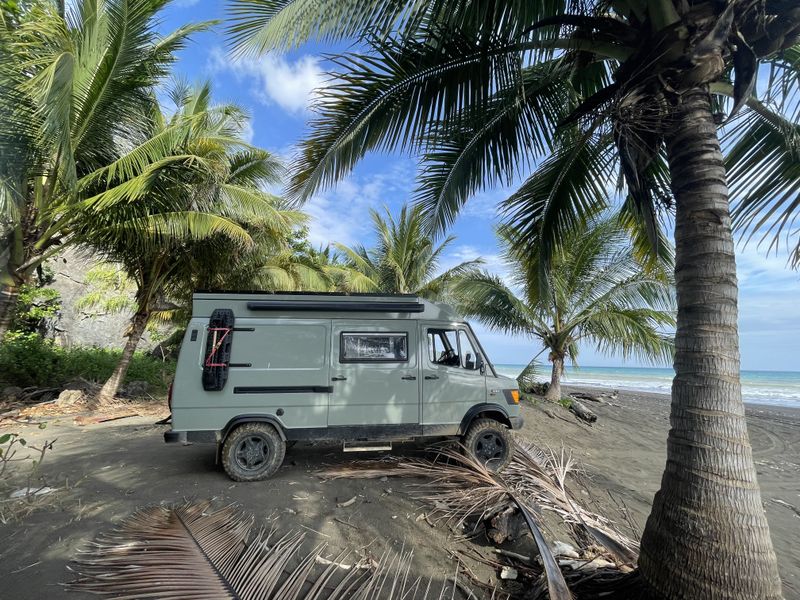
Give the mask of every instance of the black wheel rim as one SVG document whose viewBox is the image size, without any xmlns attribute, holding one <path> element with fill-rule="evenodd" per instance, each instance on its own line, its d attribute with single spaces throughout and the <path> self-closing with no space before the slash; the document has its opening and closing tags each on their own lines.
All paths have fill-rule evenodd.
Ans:
<svg viewBox="0 0 800 600">
<path fill-rule="evenodd" d="M 476 439 L 473 449 L 474 454 L 482 463 L 487 464 L 499 462 L 504 458 L 506 447 L 504 439 L 498 434 L 494 432 L 487 432 L 482 434 Z"/>
<path fill-rule="evenodd" d="M 259 435 L 250 435 L 239 441 L 234 450 L 234 457 L 237 464 L 241 469 L 248 471 L 256 471 L 263 467 L 267 462 L 269 457 L 269 449 L 267 440 L 263 437 Z"/>
</svg>

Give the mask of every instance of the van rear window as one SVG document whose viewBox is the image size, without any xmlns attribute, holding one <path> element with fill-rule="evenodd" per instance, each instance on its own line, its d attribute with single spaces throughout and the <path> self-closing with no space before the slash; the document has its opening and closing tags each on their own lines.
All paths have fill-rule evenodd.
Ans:
<svg viewBox="0 0 800 600">
<path fill-rule="evenodd" d="M 340 353 L 340 362 L 408 362 L 408 333 L 371 333 L 357 332 L 350 333 L 342 332 L 341 336 Z"/>
</svg>

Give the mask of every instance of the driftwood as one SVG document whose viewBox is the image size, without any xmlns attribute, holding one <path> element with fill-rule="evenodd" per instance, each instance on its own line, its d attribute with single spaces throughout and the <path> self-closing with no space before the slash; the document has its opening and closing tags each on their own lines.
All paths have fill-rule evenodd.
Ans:
<svg viewBox="0 0 800 600">
<path fill-rule="evenodd" d="M 590 410 L 583 404 L 577 400 L 573 399 L 570 405 L 570 411 L 574 413 L 577 417 L 587 422 L 592 423 L 597 420 L 597 415 Z"/>
<path fill-rule="evenodd" d="M 593 402 L 602 403 L 603 401 L 601 397 L 597 395 L 589 393 L 578 392 L 574 392 L 569 394 L 570 397 L 575 399 L 593 401 Z"/>
</svg>

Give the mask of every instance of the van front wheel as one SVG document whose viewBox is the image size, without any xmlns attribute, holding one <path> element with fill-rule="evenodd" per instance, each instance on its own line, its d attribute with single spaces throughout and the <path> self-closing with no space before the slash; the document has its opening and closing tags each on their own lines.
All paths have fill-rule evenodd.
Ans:
<svg viewBox="0 0 800 600">
<path fill-rule="evenodd" d="M 266 479 L 275 473 L 281 465 L 284 459 L 286 447 L 276 429 L 271 425 L 263 423 L 247 423 L 236 428 L 227 436 L 222 449 L 222 463 L 226 472 L 232 480 L 245 482 Z"/>
<path fill-rule="evenodd" d="M 482 464 L 489 470 L 493 472 L 500 472 L 508 465 L 511 460 L 513 452 L 513 441 L 507 428 L 501 423 L 493 419 L 484 418 L 473 421 L 463 439 L 463 444 L 469 456 Z"/>
</svg>

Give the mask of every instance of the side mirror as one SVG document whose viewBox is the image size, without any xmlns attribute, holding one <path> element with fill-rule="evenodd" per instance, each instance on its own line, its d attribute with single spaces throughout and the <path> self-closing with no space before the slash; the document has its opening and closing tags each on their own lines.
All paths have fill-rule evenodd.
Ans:
<svg viewBox="0 0 800 600">
<path fill-rule="evenodd" d="M 480 353 L 477 353 L 476 358 L 476 368 L 479 370 L 481 374 L 485 374 L 485 363 Z"/>
</svg>

